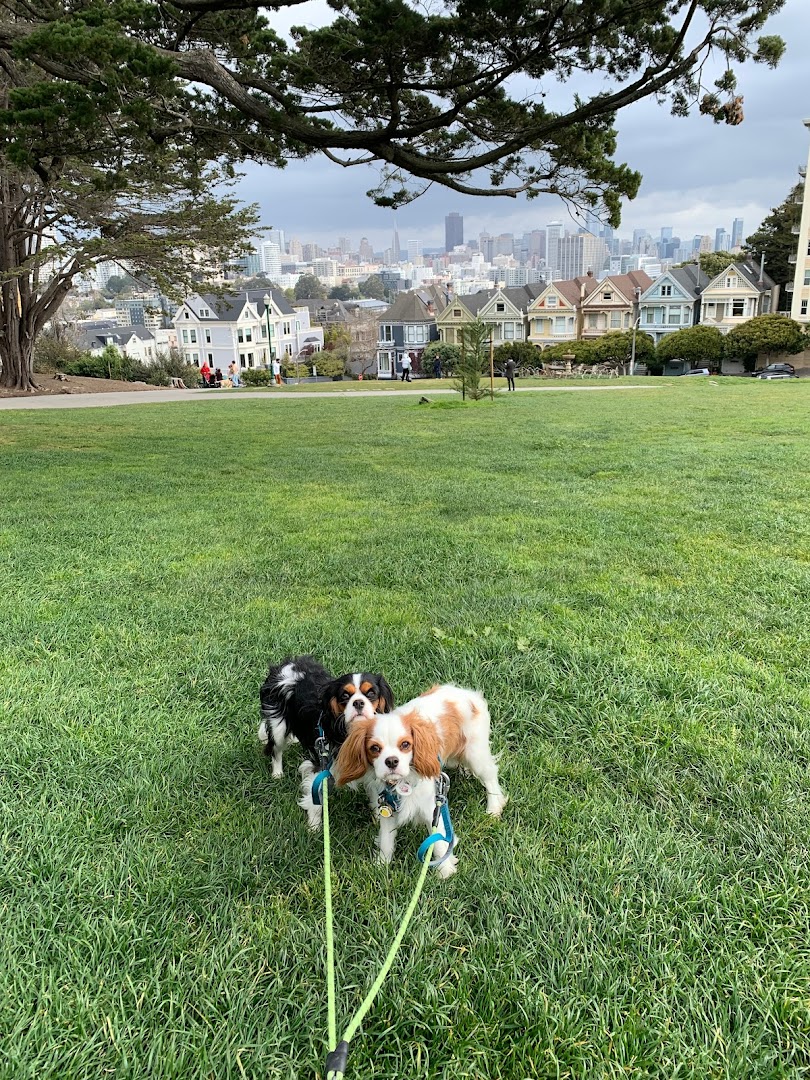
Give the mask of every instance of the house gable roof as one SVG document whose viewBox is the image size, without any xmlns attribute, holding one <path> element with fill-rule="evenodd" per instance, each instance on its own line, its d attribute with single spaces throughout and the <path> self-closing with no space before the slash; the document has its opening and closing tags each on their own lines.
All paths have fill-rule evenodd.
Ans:
<svg viewBox="0 0 810 1080">
<path fill-rule="evenodd" d="M 583 306 L 597 308 L 606 304 L 624 306 L 632 304 L 635 299 L 635 290 L 639 289 L 642 295 L 653 283 L 653 279 L 643 271 L 631 271 L 626 274 L 620 275 L 607 276 L 598 283 L 598 288 L 593 290 L 586 299 Z M 608 292 L 619 294 L 608 300 L 603 299 L 603 293 Z"/>
<path fill-rule="evenodd" d="M 264 313 L 264 296 L 269 295 L 271 299 L 271 310 L 278 316 L 294 315 L 294 310 L 281 290 L 269 288 L 228 293 L 218 296 L 214 294 L 205 294 L 193 299 L 202 302 L 192 307 L 189 300 L 185 301 L 185 306 L 189 307 L 199 319 L 208 321 L 198 313 L 201 305 L 213 313 L 208 318 L 214 321 L 227 322 L 238 322 L 248 305 L 252 307 L 249 317 L 262 317 Z"/>
<path fill-rule="evenodd" d="M 729 274 L 735 274 L 741 279 L 742 287 L 753 293 L 758 294 L 771 291 L 775 285 L 774 281 L 765 273 L 760 275 L 759 268 L 743 260 L 731 264 L 720 274 L 711 279 L 706 287 L 709 291 L 716 288 L 726 291 L 724 280 Z"/>
<path fill-rule="evenodd" d="M 444 311 L 447 305 L 447 294 L 440 286 L 432 285 L 417 290 L 413 290 L 400 294 L 392 305 L 385 311 L 380 314 L 378 321 L 382 323 L 396 324 L 401 323 L 420 323 L 435 322 L 437 315 Z"/>
</svg>

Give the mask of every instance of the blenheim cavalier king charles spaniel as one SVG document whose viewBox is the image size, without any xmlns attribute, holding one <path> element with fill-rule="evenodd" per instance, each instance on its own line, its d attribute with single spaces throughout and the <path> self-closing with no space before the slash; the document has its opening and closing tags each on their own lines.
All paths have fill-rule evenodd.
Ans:
<svg viewBox="0 0 810 1080">
<path fill-rule="evenodd" d="M 286 745 L 297 740 L 304 750 L 305 759 L 299 768 L 302 778 L 302 794 L 298 804 L 307 811 L 310 827 L 316 830 L 321 824 L 322 807 L 313 803 L 311 789 L 316 770 L 321 767 L 316 743 L 320 726 L 332 755 L 338 751 L 351 727 L 360 718 L 368 720 L 377 713 L 394 709 L 393 693 L 383 676 L 364 672 L 346 674 L 336 678 L 310 655 L 286 658 L 282 663 L 270 666 L 267 676 L 260 689 L 260 708 L 262 719 L 257 733 L 265 754 L 273 758 L 272 777 L 282 777 L 283 751 Z"/>
<path fill-rule="evenodd" d="M 499 785 L 497 764 L 490 750 L 490 716 L 486 700 L 476 692 L 451 685 L 437 686 L 392 712 L 355 720 L 337 756 L 334 771 L 338 786 L 360 781 L 366 789 L 372 810 L 378 817 L 380 828 L 378 843 L 381 862 L 390 862 L 393 856 L 398 826 L 409 821 L 421 822 L 431 830 L 435 806 L 436 782 L 443 769 L 460 765 L 477 777 L 487 791 L 487 813 L 499 817 L 508 799 Z M 440 876 L 446 878 L 456 871 L 457 859 L 444 842 L 436 842 L 433 857 L 443 862 L 437 868 Z"/>
</svg>

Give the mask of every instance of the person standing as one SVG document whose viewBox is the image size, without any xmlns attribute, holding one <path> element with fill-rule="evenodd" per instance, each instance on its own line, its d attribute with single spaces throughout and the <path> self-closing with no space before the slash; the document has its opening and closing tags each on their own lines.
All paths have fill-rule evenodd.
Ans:
<svg viewBox="0 0 810 1080">
<path fill-rule="evenodd" d="M 207 360 L 204 360 L 200 370 L 201 379 L 204 387 L 210 386 L 211 370 Z"/>
<path fill-rule="evenodd" d="M 280 361 L 274 356 L 271 362 L 271 369 L 274 381 L 276 385 L 281 385 L 281 370 Z"/>
<path fill-rule="evenodd" d="M 433 363 L 433 370 L 434 378 L 438 379 L 442 379 L 442 368 L 440 356 L 436 356 Z"/>
<path fill-rule="evenodd" d="M 230 379 L 233 387 L 236 388 L 240 386 L 240 378 L 238 369 L 235 361 L 231 361 L 228 367 L 228 376 Z"/>
<path fill-rule="evenodd" d="M 411 382 L 411 359 L 409 355 L 405 354 L 402 359 L 402 372 L 401 381 Z"/>
<path fill-rule="evenodd" d="M 514 359 L 510 358 L 506 362 L 505 367 L 505 371 L 507 382 L 507 390 L 515 391 L 515 382 L 514 378 L 515 374 L 515 363 Z"/>
</svg>

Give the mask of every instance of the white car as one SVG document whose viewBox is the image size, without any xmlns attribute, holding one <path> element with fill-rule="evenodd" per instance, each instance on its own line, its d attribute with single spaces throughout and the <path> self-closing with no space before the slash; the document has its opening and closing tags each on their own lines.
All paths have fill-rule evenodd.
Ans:
<svg viewBox="0 0 810 1080">
<path fill-rule="evenodd" d="M 771 380 L 794 379 L 798 379 L 797 375 L 786 372 L 768 372 L 766 371 L 756 375 L 756 378 L 762 380 Z"/>
<path fill-rule="evenodd" d="M 696 368 L 689 371 L 683 373 L 683 376 L 709 376 L 711 373 L 708 368 Z"/>
</svg>

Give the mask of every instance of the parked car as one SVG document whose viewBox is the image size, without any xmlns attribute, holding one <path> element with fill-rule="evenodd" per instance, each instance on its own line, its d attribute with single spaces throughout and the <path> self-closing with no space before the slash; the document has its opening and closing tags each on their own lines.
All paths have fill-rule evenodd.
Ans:
<svg viewBox="0 0 810 1080">
<path fill-rule="evenodd" d="M 709 376 L 711 373 L 709 369 L 704 367 L 699 368 L 695 368 L 689 371 L 682 373 L 685 376 Z"/>
<path fill-rule="evenodd" d="M 756 377 L 761 378 L 772 378 L 777 376 L 786 377 L 795 377 L 795 368 L 789 363 L 781 362 L 779 363 L 773 363 L 768 365 L 760 371 L 756 373 Z"/>
</svg>

